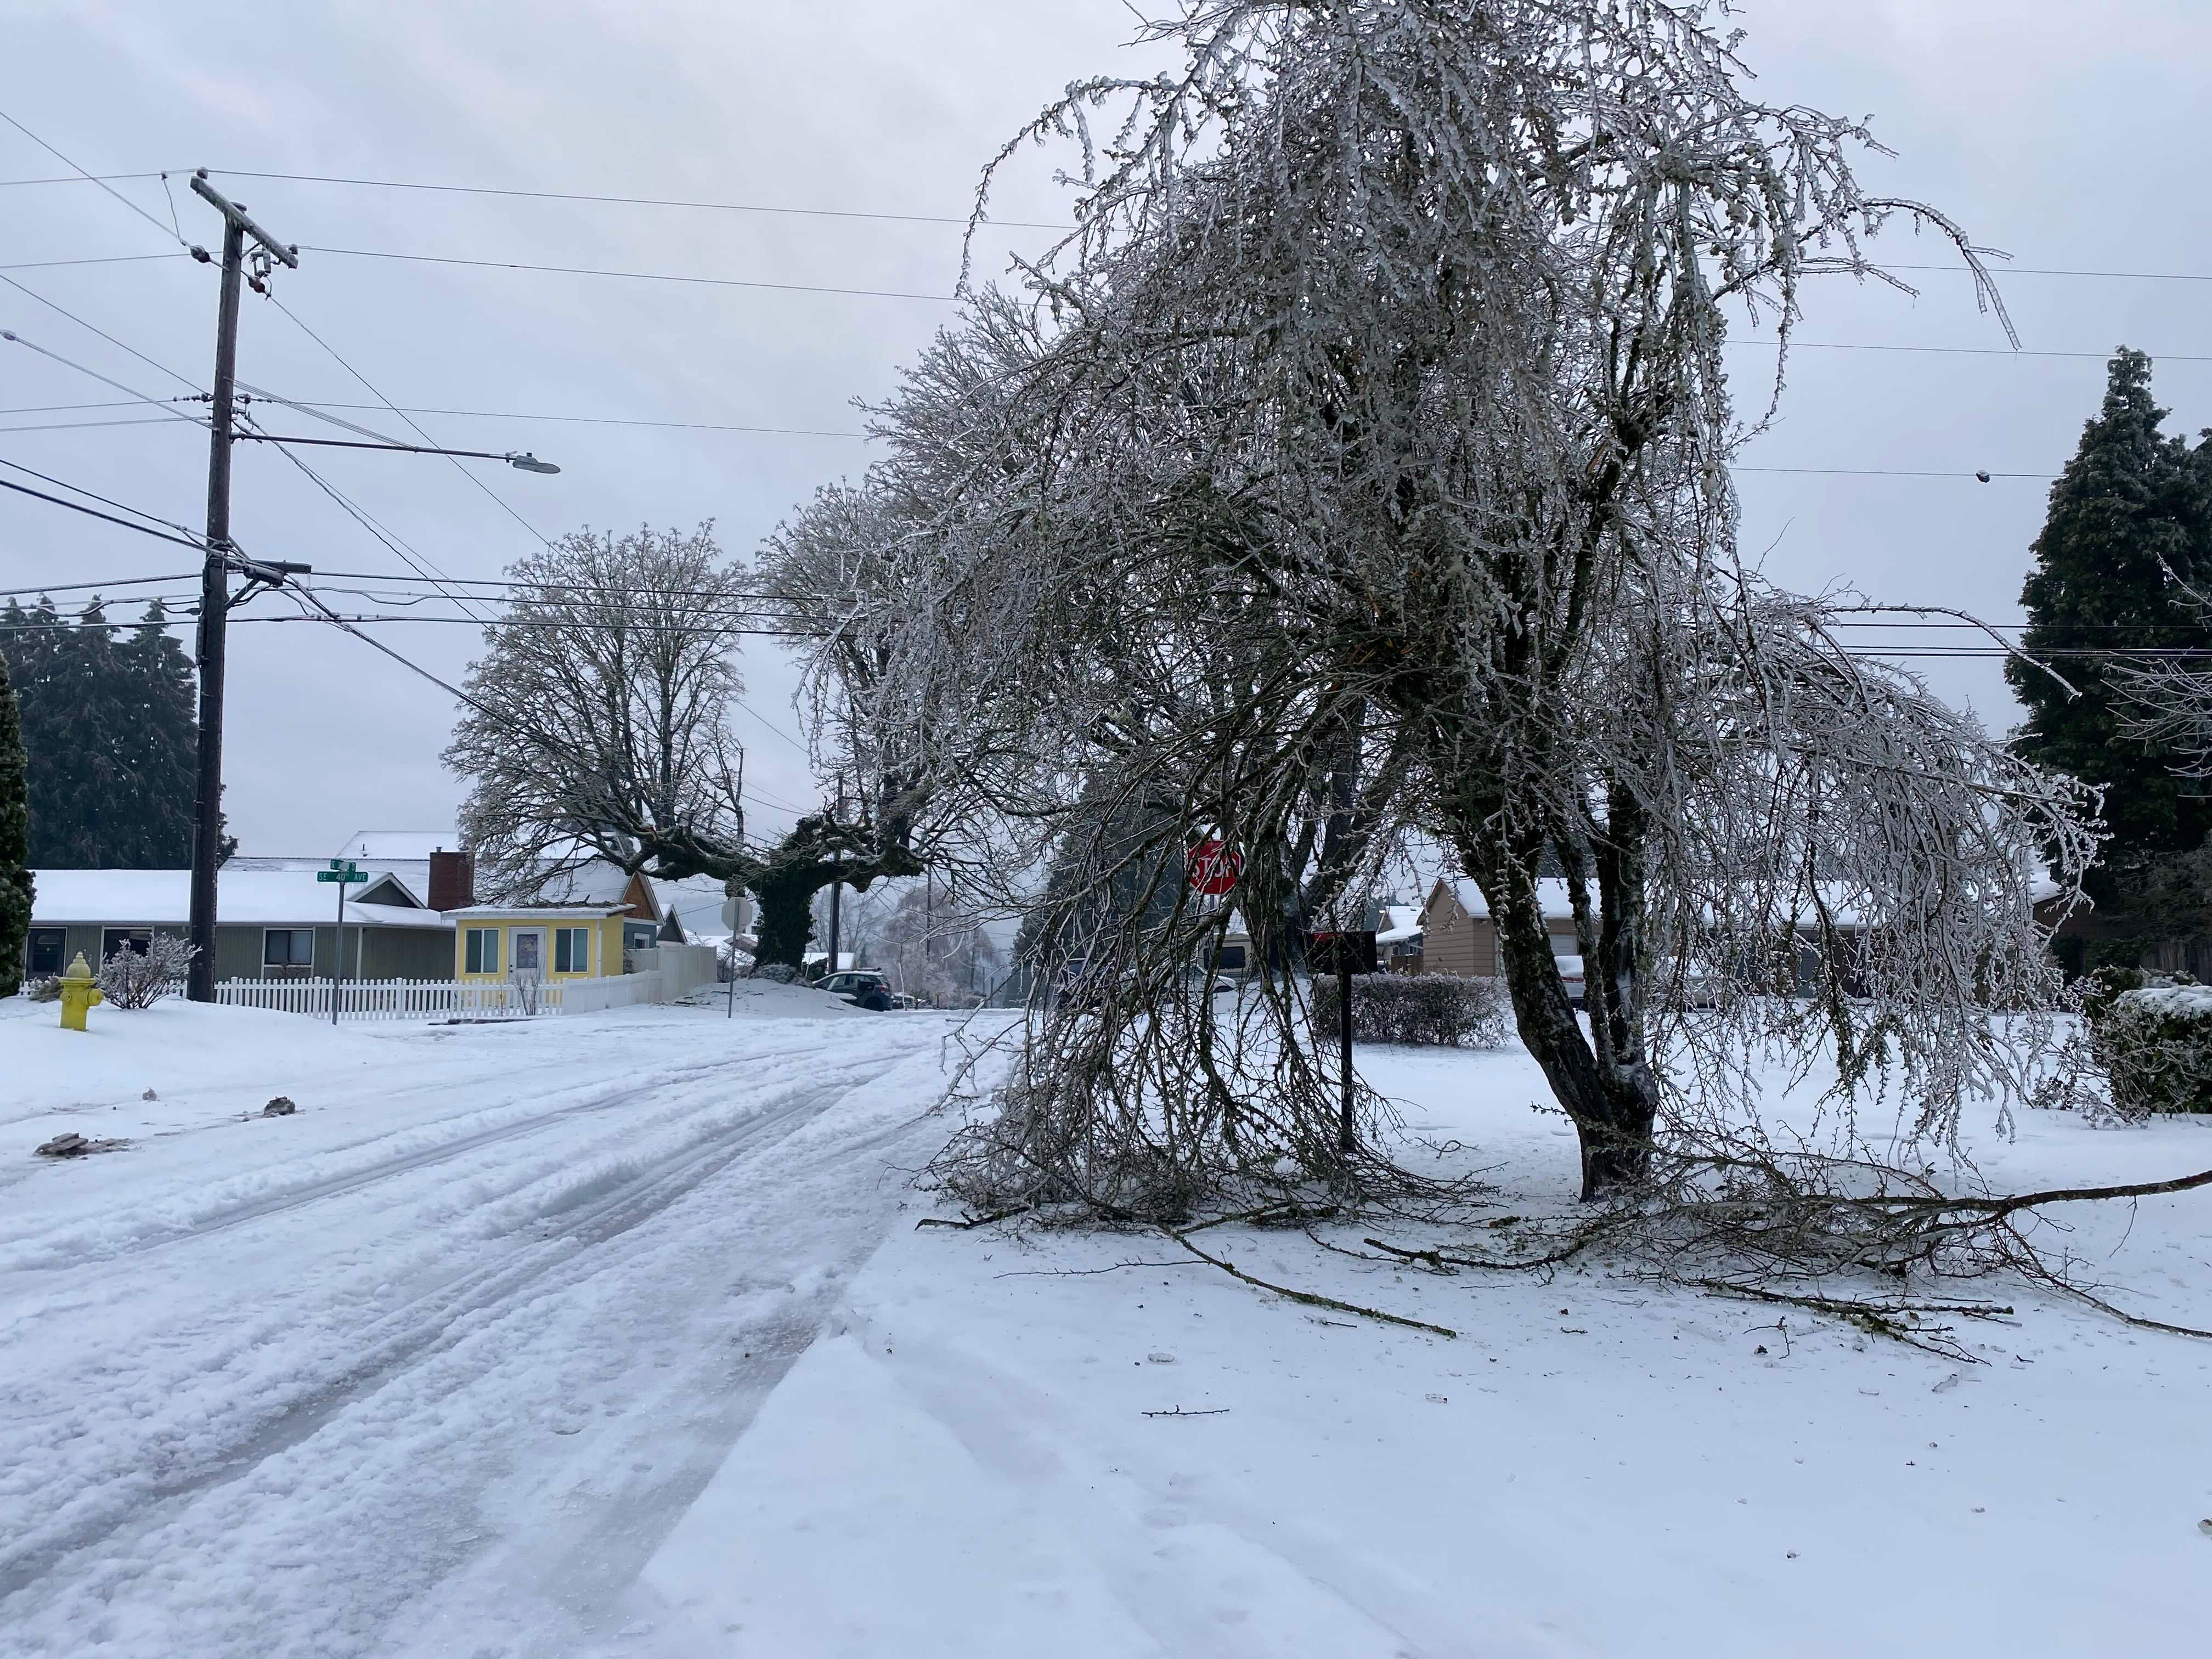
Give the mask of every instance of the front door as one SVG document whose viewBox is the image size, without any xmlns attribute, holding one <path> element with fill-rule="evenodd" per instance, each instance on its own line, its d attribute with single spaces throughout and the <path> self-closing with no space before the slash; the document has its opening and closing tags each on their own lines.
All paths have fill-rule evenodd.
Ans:
<svg viewBox="0 0 2212 1659">
<path fill-rule="evenodd" d="M 546 931 L 542 928 L 521 928 L 513 931 L 511 972 L 518 978 L 538 979 L 543 977 L 546 963 Z"/>
</svg>

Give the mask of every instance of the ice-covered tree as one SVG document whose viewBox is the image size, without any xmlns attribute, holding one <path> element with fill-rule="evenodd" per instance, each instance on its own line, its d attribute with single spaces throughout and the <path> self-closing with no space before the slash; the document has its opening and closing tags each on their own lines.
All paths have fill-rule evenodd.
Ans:
<svg viewBox="0 0 2212 1659">
<path fill-rule="evenodd" d="M 1586 1194 L 1641 1177 L 1662 1103 L 1720 1109 L 1741 1097 L 1749 1044 L 1839 1051 L 1847 1085 L 1880 1073 L 1914 1098 L 1918 1133 L 1946 1138 L 1966 1100 L 2024 1086 L 2023 1046 L 1991 1031 L 1988 1009 L 2040 1005 L 2053 988 L 2031 905 L 2045 848 L 2071 881 L 2089 848 L 2075 791 L 1998 747 L 1909 675 L 1844 648 L 1832 625 L 1850 601 L 1778 592 L 1736 557 L 1729 459 L 1759 421 L 1738 416 L 1722 355 L 1731 316 L 1768 321 L 1786 345 L 1813 276 L 1881 277 L 1865 240 L 1901 222 L 1954 246 L 1986 307 L 1996 296 L 1966 236 L 1933 209 L 1864 193 L 1850 164 L 1873 141 L 1857 122 L 1757 101 L 1713 8 L 1593 0 L 1209 0 L 1147 29 L 1184 52 L 1182 70 L 1152 81 L 1079 82 L 1019 136 L 1074 149 L 1077 229 L 1005 291 L 979 290 L 877 416 L 890 452 L 868 488 L 898 514 L 884 662 L 857 704 L 875 751 L 1012 826 L 1065 824 L 1085 797 L 1175 804 L 1152 850 L 1175 897 L 1168 922 L 1122 929 L 1109 1006 L 1044 1011 L 969 1174 L 999 1190 L 1144 1210 L 1291 1158 L 1344 1166 L 1329 1063 L 1315 1054 L 1294 988 L 1269 988 L 1270 1038 L 1217 1031 L 1187 976 L 1227 915 L 1182 892 L 1180 856 L 1201 837 L 1223 837 L 1244 857 L 1234 905 L 1257 937 L 1331 919 L 1395 829 L 1415 828 L 1452 849 L 1487 897 L 1520 1032 L 1579 1133 Z M 1550 947 L 1536 883 L 1547 860 L 1565 872 L 1589 974 L 1589 1024 L 1578 1023 Z M 1290 858 L 1332 819 L 1347 831 L 1334 891 L 1304 908 Z M 1733 988 L 1723 1008 L 1686 1018 L 1669 986 L 1719 966 Z"/>
<path fill-rule="evenodd" d="M 486 630 L 486 649 L 465 683 L 469 699 L 444 760 L 471 781 L 460 822 L 488 892 L 526 896 L 592 857 L 639 869 L 656 840 L 743 839 L 742 753 L 729 724 L 732 701 L 742 689 L 733 648 L 747 604 L 743 580 L 703 526 L 693 532 L 574 532 L 513 566 L 509 612 Z"/>
</svg>

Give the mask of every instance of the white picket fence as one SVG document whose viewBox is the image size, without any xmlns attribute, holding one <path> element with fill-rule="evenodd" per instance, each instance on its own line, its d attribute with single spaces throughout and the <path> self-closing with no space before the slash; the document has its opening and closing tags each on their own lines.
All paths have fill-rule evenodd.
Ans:
<svg viewBox="0 0 2212 1659">
<path fill-rule="evenodd" d="M 660 1000 L 660 974 L 649 972 L 602 978 L 547 981 L 501 981 L 347 980 L 335 986 L 330 979 L 234 979 L 216 983 L 217 1004 L 304 1014 L 330 1019 L 335 988 L 339 1020 L 417 1020 L 479 1018 L 526 1018 L 550 1014 L 590 1012 Z"/>
</svg>

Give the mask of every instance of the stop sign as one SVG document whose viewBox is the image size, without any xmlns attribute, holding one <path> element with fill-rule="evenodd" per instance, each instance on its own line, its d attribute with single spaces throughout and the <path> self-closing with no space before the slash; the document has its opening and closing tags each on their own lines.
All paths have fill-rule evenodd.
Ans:
<svg viewBox="0 0 2212 1659">
<path fill-rule="evenodd" d="M 1233 890 L 1243 867 L 1241 854 L 1225 847 L 1218 839 L 1208 839 L 1199 843 L 1189 854 L 1188 864 L 1188 882 L 1191 889 L 1205 896 L 1220 896 Z"/>
</svg>

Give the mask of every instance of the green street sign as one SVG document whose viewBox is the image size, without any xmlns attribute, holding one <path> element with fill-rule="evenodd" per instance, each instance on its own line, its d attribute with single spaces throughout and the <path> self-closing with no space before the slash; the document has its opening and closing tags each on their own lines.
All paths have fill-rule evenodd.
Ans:
<svg viewBox="0 0 2212 1659">
<path fill-rule="evenodd" d="M 343 884 L 365 883 L 369 880 L 368 873 L 353 869 L 338 870 L 334 869 L 317 872 L 318 882 Z"/>
</svg>

